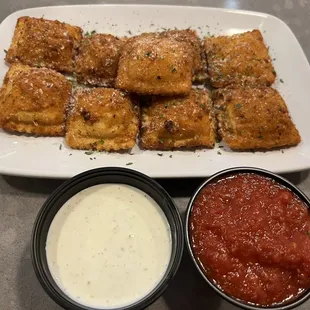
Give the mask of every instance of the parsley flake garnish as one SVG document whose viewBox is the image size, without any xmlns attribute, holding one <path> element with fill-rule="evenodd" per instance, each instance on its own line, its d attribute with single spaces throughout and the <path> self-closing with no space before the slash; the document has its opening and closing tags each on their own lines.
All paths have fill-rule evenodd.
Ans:
<svg viewBox="0 0 310 310">
<path fill-rule="evenodd" d="M 219 151 L 217 151 L 218 156 L 219 155 L 221 155 L 223 154 Z"/>
<path fill-rule="evenodd" d="M 171 64 L 170 67 L 172 73 L 176 72 L 177 71 L 173 64 Z"/>
<path fill-rule="evenodd" d="M 283 83 L 284 83 L 283 79 L 280 79 L 280 82 Z"/>
<path fill-rule="evenodd" d="M 133 163 L 134 162 L 130 162 L 126 163 L 126 166 L 132 165 Z"/>
<path fill-rule="evenodd" d="M 88 30 L 85 34 L 85 37 L 91 38 L 92 36 L 92 35 L 96 34 L 96 30 L 94 30 L 90 32 Z"/>
<path fill-rule="evenodd" d="M 6 55 L 8 51 L 5 49 L 4 50 L 4 51 Z"/>
<path fill-rule="evenodd" d="M 149 51 L 145 53 L 145 56 L 148 57 L 151 55 L 151 52 Z"/>
<path fill-rule="evenodd" d="M 158 156 L 162 157 L 163 155 L 163 153 L 157 153 Z"/>
<path fill-rule="evenodd" d="M 242 108 L 242 106 L 239 102 L 237 105 L 236 103 L 236 108 L 238 109 Z"/>
<path fill-rule="evenodd" d="M 91 155 L 95 152 L 93 151 L 86 151 L 85 154 L 87 155 Z"/>
<path fill-rule="evenodd" d="M 172 155 L 170 155 L 169 158 L 172 158 Z"/>
<path fill-rule="evenodd" d="M 59 145 L 59 150 L 62 150 L 62 144 Z"/>
</svg>

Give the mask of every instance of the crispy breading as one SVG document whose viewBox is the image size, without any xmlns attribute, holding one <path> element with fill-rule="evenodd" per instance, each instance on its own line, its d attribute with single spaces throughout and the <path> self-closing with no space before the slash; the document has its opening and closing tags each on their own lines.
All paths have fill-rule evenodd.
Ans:
<svg viewBox="0 0 310 310">
<path fill-rule="evenodd" d="M 192 51 L 191 52 L 193 56 L 193 82 L 198 83 L 203 83 L 207 79 L 206 68 L 206 61 L 204 51 L 203 53 L 202 43 L 198 36 L 196 31 L 191 29 L 185 29 L 181 30 L 168 30 L 160 33 L 160 36 L 165 37 L 169 37 L 173 38 L 178 41 L 186 43 Z"/>
<path fill-rule="evenodd" d="M 231 36 L 227 36 L 209 37 L 205 39 L 204 43 L 208 66 L 208 73 L 213 87 L 220 88 L 232 85 L 246 86 L 245 85 L 256 87 L 263 86 L 270 86 L 275 80 L 276 73 L 275 72 L 266 46 L 259 30 L 251 31 Z"/>
<path fill-rule="evenodd" d="M 12 131 L 38 135 L 59 136 L 63 136 L 65 132 L 65 112 L 70 100 L 71 92 L 71 84 L 64 76 L 57 72 L 46 68 L 32 68 L 26 65 L 18 64 L 13 64 L 7 73 L 4 80 L 0 95 L 0 127 Z"/>
<path fill-rule="evenodd" d="M 44 67 L 60 71 L 69 72 L 73 72 L 74 59 L 78 47 L 82 38 L 82 28 L 57 21 L 46 20 L 42 18 L 20 17 L 17 22 L 11 45 L 6 56 L 6 61 L 9 63 L 20 63 L 29 65 L 33 67 Z"/>
<path fill-rule="evenodd" d="M 178 148 L 184 148 L 201 147 L 214 148 L 216 137 L 216 131 L 215 118 L 213 112 L 211 99 L 207 90 L 191 90 L 189 96 L 183 97 L 153 97 L 151 103 L 143 107 L 142 112 L 141 145 L 144 149 L 151 149 L 166 150 Z"/>
<path fill-rule="evenodd" d="M 129 95 L 117 90 L 109 88 L 95 88 L 93 89 L 79 89 L 75 92 L 74 99 L 74 105 L 72 110 L 69 114 L 67 121 L 66 134 L 66 141 L 69 146 L 76 149 L 80 149 L 114 151 L 127 149 L 131 149 L 135 145 L 139 127 L 139 107 L 131 99 Z"/>
<path fill-rule="evenodd" d="M 89 37 L 84 37 L 80 47 L 76 61 L 75 71 L 78 82 L 93 85 L 110 87 L 114 85 L 114 81 L 116 77 L 120 53 L 124 43 L 124 41 L 112 35 L 106 34 L 95 34 Z"/>
<path fill-rule="evenodd" d="M 234 150 L 250 150 L 269 149 L 273 148 L 297 145 L 301 140 L 299 133 L 291 119 L 286 105 L 279 93 L 275 89 L 267 87 L 261 88 L 249 88 L 223 89 L 215 91 L 213 97 L 215 105 L 219 127 L 219 133 L 230 148 Z"/>
<path fill-rule="evenodd" d="M 191 88 L 192 80 L 193 59 L 191 52 L 186 43 L 177 41 L 172 38 L 165 38 L 152 34 L 145 34 L 129 39 L 123 48 L 119 63 L 116 83 L 116 87 L 125 90 L 141 94 L 158 95 L 184 95 L 189 93 Z"/>
</svg>

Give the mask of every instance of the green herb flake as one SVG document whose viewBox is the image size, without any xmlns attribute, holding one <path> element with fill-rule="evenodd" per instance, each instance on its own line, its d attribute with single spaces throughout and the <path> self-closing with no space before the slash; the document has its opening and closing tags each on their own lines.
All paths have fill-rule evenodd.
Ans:
<svg viewBox="0 0 310 310">
<path fill-rule="evenodd" d="M 283 79 L 280 79 L 280 82 L 283 83 L 284 83 Z"/>
<path fill-rule="evenodd" d="M 264 139 L 264 136 L 263 135 L 259 135 L 258 138 L 260 139 Z"/>
<path fill-rule="evenodd" d="M 159 115 L 160 118 L 164 118 L 164 115 L 162 114 Z"/>
<path fill-rule="evenodd" d="M 86 32 L 84 36 L 90 38 L 92 37 L 92 35 L 96 34 L 96 30 L 94 30 L 90 32 L 88 31 Z"/>
<path fill-rule="evenodd" d="M 134 162 L 130 162 L 126 163 L 126 166 L 132 165 L 133 163 Z"/>
<path fill-rule="evenodd" d="M 132 34 L 132 33 L 129 29 L 128 32 L 131 36 Z"/>
<path fill-rule="evenodd" d="M 59 145 L 59 150 L 62 150 L 62 144 Z"/>
<path fill-rule="evenodd" d="M 70 153 L 69 156 L 72 156 L 72 153 Z"/>
<path fill-rule="evenodd" d="M 198 105 L 203 109 L 205 108 L 205 105 L 203 104 Z"/>
<path fill-rule="evenodd" d="M 86 151 L 85 154 L 87 155 L 91 155 L 95 152 L 93 151 Z"/>
<path fill-rule="evenodd" d="M 8 51 L 5 49 L 4 48 L 4 52 L 6 55 Z"/>
<path fill-rule="evenodd" d="M 163 155 L 163 153 L 157 153 L 158 156 L 162 157 Z"/>
<path fill-rule="evenodd" d="M 173 66 L 175 65 L 171 64 L 170 67 L 171 72 L 173 73 L 177 71 L 177 69 Z"/>
<path fill-rule="evenodd" d="M 102 138 L 99 142 L 99 143 L 103 145 L 105 142 Z"/>
<path fill-rule="evenodd" d="M 161 139 L 158 141 L 162 144 L 165 142 L 163 141 L 165 140 Z"/>
<path fill-rule="evenodd" d="M 281 153 L 284 154 L 284 152 L 285 151 L 281 150 Z"/>
<path fill-rule="evenodd" d="M 217 151 L 218 156 L 219 155 L 221 155 L 223 154 L 219 151 Z"/>
<path fill-rule="evenodd" d="M 169 158 L 172 158 L 172 155 L 170 155 Z"/>
<path fill-rule="evenodd" d="M 242 108 L 242 104 L 238 103 L 237 105 L 236 103 L 236 108 L 238 109 Z"/>
<path fill-rule="evenodd" d="M 145 54 L 146 57 L 149 57 L 151 54 L 150 50 L 149 52 L 148 50 Z"/>
<path fill-rule="evenodd" d="M 275 70 L 272 71 L 272 72 L 274 76 L 277 76 L 277 74 Z"/>
</svg>

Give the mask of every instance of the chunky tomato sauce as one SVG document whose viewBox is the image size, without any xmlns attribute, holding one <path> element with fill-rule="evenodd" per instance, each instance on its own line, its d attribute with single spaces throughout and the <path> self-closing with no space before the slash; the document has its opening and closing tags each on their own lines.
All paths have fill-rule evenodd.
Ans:
<svg viewBox="0 0 310 310">
<path fill-rule="evenodd" d="M 260 305 L 270 305 L 284 302 L 294 298 L 306 289 L 310 288 L 310 219 L 306 205 L 292 192 L 275 181 L 259 175 L 248 173 L 240 173 L 217 181 L 208 185 L 202 189 L 194 203 L 190 218 L 190 233 L 192 246 L 194 254 L 207 276 L 219 285 L 224 292 L 234 297 L 244 301 Z"/>
</svg>

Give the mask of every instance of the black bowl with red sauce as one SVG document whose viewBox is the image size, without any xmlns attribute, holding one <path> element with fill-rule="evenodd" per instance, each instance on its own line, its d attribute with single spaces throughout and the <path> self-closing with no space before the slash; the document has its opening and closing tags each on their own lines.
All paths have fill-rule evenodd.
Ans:
<svg viewBox="0 0 310 310">
<path fill-rule="evenodd" d="M 203 183 L 197 190 L 189 202 L 186 217 L 186 243 L 191 257 L 199 272 L 210 286 L 221 296 L 233 304 L 247 310 L 268 309 L 287 310 L 298 306 L 310 297 L 310 217 L 309 213 L 310 201 L 306 195 L 291 183 L 282 177 L 268 171 L 257 168 L 242 167 L 228 169 L 215 174 Z"/>
</svg>

